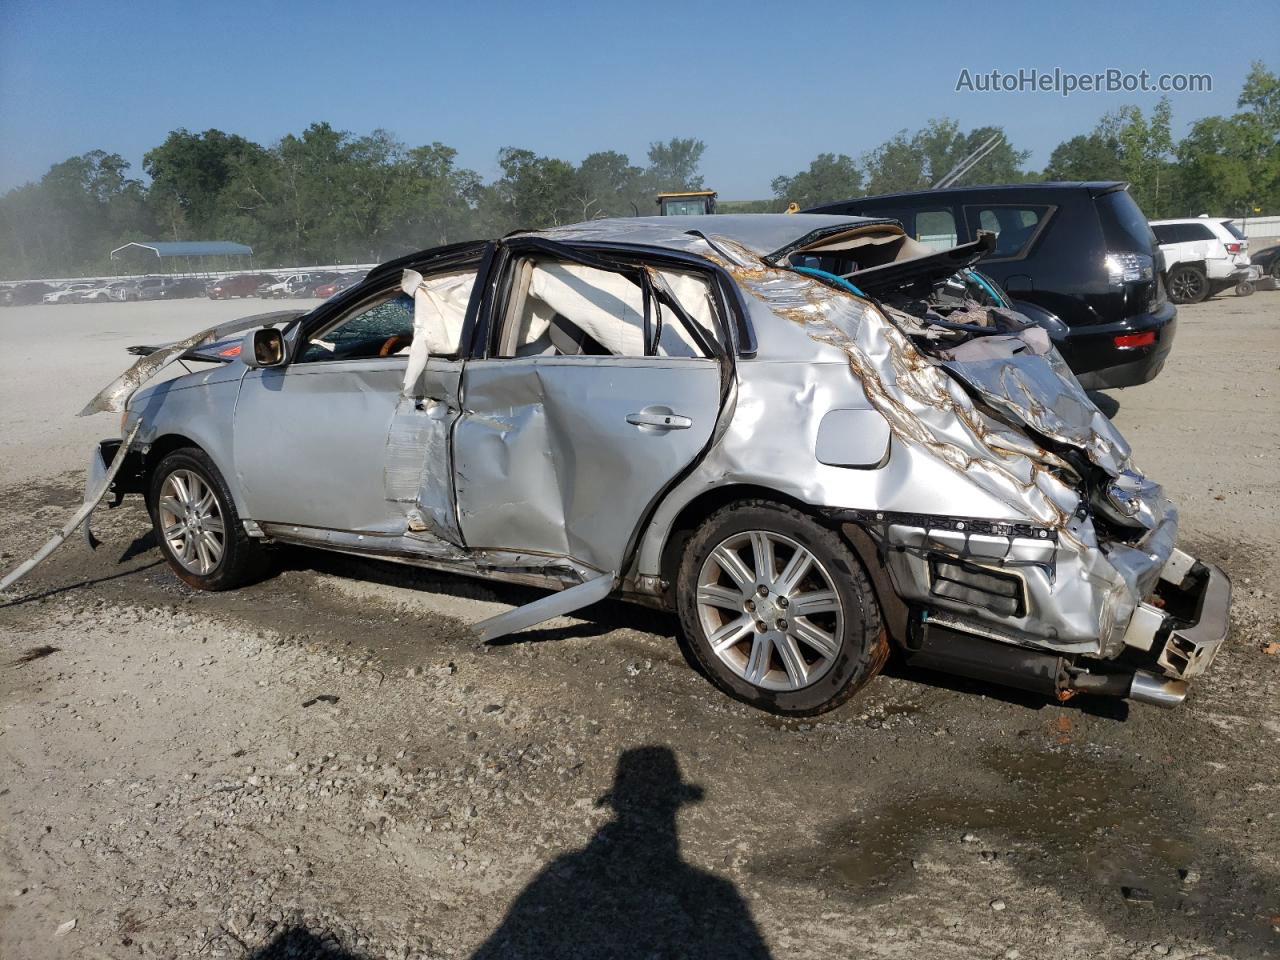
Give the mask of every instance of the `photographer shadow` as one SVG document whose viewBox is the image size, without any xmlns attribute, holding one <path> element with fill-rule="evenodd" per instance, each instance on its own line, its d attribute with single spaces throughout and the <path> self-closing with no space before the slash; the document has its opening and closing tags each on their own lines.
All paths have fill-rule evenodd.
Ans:
<svg viewBox="0 0 1280 960">
<path fill-rule="evenodd" d="M 622 960 L 675 956 L 765 959 L 771 957 L 744 901 L 732 883 L 685 862 L 680 853 L 676 814 L 682 805 L 701 801 L 701 788 L 683 782 L 674 753 L 668 747 L 648 746 L 625 751 L 618 759 L 613 790 L 598 802 L 611 806 L 616 817 L 601 827 L 582 849 L 559 857 L 544 868 L 516 899 L 498 928 L 473 954 L 473 960 L 486 960 L 605 956 Z"/>
</svg>

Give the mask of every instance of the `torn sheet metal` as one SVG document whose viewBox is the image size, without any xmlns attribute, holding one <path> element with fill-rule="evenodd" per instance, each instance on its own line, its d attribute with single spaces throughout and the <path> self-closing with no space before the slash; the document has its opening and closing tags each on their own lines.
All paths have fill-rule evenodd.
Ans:
<svg viewBox="0 0 1280 960">
<path fill-rule="evenodd" d="M 865 300 L 789 270 L 767 266 L 761 258 L 781 248 L 797 250 L 814 230 L 833 229 L 835 225 L 799 223 L 789 226 L 795 236 L 784 238 L 773 224 L 748 224 L 732 238 L 682 230 L 685 218 L 658 218 L 622 222 L 601 220 L 538 232 L 555 240 L 631 239 L 697 254 L 724 268 L 770 312 L 795 322 L 811 339 L 837 347 L 849 357 L 856 373 L 878 409 L 887 416 L 902 438 L 928 443 L 956 469 L 965 470 L 976 463 L 984 471 L 1012 472 L 1029 493 L 1029 464 L 1010 465 L 1008 471 L 997 464 L 1011 450 L 1051 468 L 1062 468 L 1062 462 L 1027 438 L 979 412 L 945 371 L 942 362 L 922 354 L 884 313 Z M 1096 409 L 1056 351 L 1037 337 L 1038 327 L 1030 327 L 1022 339 L 1027 354 L 1015 357 L 1011 348 L 1012 367 L 1026 370 L 1006 384 L 994 373 L 1000 362 L 976 367 L 966 380 L 994 406 L 1045 435 L 1080 448 L 1115 477 L 1128 465 L 1129 448 L 1114 426 Z M 1061 515 L 1058 510 L 1038 502 L 1036 515 Z M 758 336 L 766 337 L 769 325 L 766 313 L 757 325 Z M 1005 490 L 1001 497 L 1021 511 L 1020 495 L 1009 501 Z M 960 356 L 951 364 L 958 370 L 968 366 Z M 964 421 L 959 427 L 948 422 L 954 413 Z M 718 224 L 741 218 L 715 218 Z"/>
<path fill-rule="evenodd" d="M 87 522 L 93 511 L 110 490 L 111 485 L 124 463 L 140 430 L 141 422 L 135 422 L 117 450 L 110 466 L 92 489 L 87 491 L 84 502 L 57 534 L 43 545 L 33 556 L 0 580 L 0 592 L 12 586 L 41 563 L 69 538 L 80 525 Z"/>
<path fill-rule="evenodd" d="M 409 505 L 406 512 L 408 536 L 436 537 L 459 547 L 464 542 L 457 523 L 452 483 L 449 477 L 453 462 L 449 436 L 452 425 L 458 415 L 455 376 L 449 396 L 438 399 L 400 398 L 393 415 L 387 438 L 384 475 L 386 497 L 389 501 Z"/>
<path fill-rule="evenodd" d="M 482 642 L 488 642 L 499 637 L 522 630 L 558 616 L 570 613 L 605 599 L 617 586 L 617 578 L 611 574 L 603 574 L 573 587 L 551 594 L 502 614 L 489 618 L 473 626 L 473 630 Z"/>
<path fill-rule="evenodd" d="M 234 334 L 256 328 L 289 322 L 303 316 L 307 311 L 274 311 L 228 322 L 206 329 L 142 357 L 127 370 L 101 391 L 81 410 L 78 416 L 87 416 L 100 412 L 123 412 L 134 393 L 144 384 L 173 363 L 181 359 L 188 351 Z"/>
<path fill-rule="evenodd" d="M 1041 328 L 1031 327 L 1019 336 L 992 336 L 973 339 L 948 352 L 953 356 L 943 365 L 1009 417 L 1022 422 L 1044 436 L 1078 448 L 1112 477 L 1118 477 L 1128 464 L 1131 448 L 1106 416 L 1091 401 Z"/>
<path fill-rule="evenodd" d="M 919 352 L 909 339 L 874 306 L 848 293 L 787 270 L 760 267 L 746 268 L 724 263 L 745 290 L 768 306 L 771 312 L 792 321 L 812 339 L 843 352 L 873 407 L 884 416 L 901 442 L 920 446 L 1014 511 L 1043 524 L 1062 526 L 1078 506 L 1079 498 L 1054 472 L 1067 464 L 1020 433 L 981 412 L 957 382 L 940 365 Z M 719 249 L 733 250 L 734 240 L 715 238 Z M 749 259 L 749 253 L 739 247 L 737 259 Z"/>
</svg>

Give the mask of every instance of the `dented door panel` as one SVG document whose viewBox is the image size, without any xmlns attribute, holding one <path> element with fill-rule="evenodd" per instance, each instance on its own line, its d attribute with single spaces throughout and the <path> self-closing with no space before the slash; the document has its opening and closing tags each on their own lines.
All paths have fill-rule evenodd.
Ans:
<svg viewBox="0 0 1280 960">
<path fill-rule="evenodd" d="M 256 521 L 338 530 L 405 533 L 418 500 L 412 491 L 426 487 L 427 514 L 448 518 L 450 493 L 447 434 L 456 410 L 448 402 L 456 393 L 461 362 L 437 360 L 428 365 L 441 400 L 400 404 L 406 360 L 392 357 L 249 370 L 243 379 L 235 416 L 235 466 L 249 516 Z"/>
<path fill-rule="evenodd" d="M 465 372 L 465 408 L 454 435 L 458 504 L 462 533 L 472 547 L 516 549 L 569 557 L 600 570 L 618 572 L 637 525 L 656 497 L 707 445 L 719 411 L 720 373 L 718 361 L 698 359 L 584 357 L 470 361 Z M 635 414 L 660 415 L 663 410 L 691 421 L 688 427 L 627 422 Z"/>
</svg>

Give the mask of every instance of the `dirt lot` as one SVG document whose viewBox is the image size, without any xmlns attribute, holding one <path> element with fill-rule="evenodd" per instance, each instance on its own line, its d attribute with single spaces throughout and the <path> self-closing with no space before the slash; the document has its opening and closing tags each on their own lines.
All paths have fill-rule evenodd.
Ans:
<svg viewBox="0 0 1280 960">
<path fill-rule="evenodd" d="M 1275 595 L 1280 586 L 1280 293 L 1183 308 L 1173 360 L 1156 383 L 1110 396 L 1143 469 L 1164 482 L 1183 510 L 1183 547 L 1224 565 L 1236 581 L 1235 633 L 1211 673 L 1178 711 L 1082 699 L 1063 706 L 894 666 L 859 698 L 814 723 L 784 722 L 727 702 L 685 664 L 672 618 L 612 603 L 485 646 L 471 640 L 465 624 L 533 594 L 304 551 L 282 552 L 276 577 L 234 594 L 195 594 L 163 566 L 138 504 L 97 515 L 98 552 L 76 540 L 0 601 L 0 957 L 641 957 L 911 958 L 1244 957 L 1280 955 L 1280 664 Z M 125 344 L 167 339 L 255 309 L 253 302 L 28 307 L 0 312 L 0 568 L 19 562 L 77 505 L 88 444 L 117 428 L 110 415 L 77 421 L 73 413 L 126 364 Z"/>
</svg>

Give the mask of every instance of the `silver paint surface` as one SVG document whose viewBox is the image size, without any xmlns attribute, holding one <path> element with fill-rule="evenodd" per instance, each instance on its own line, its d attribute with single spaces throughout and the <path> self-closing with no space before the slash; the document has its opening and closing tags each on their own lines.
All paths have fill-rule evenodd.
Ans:
<svg viewBox="0 0 1280 960">
<path fill-rule="evenodd" d="M 453 436 L 460 529 L 471 547 L 531 550 L 571 557 L 598 569 L 620 573 L 627 547 L 642 513 L 665 485 L 700 452 L 711 435 L 719 409 L 720 370 L 717 361 L 690 358 L 534 357 L 520 359 L 471 361 L 464 372 L 464 408 Z M 688 428 L 666 429 L 627 422 L 629 416 L 652 407 L 663 407 L 692 421 Z"/>
</svg>

